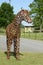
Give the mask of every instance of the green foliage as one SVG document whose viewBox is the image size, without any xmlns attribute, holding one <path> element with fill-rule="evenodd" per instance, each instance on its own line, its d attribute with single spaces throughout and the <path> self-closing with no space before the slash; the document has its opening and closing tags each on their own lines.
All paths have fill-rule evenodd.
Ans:
<svg viewBox="0 0 43 65">
<path fill-rule="evenodd" d="M 11 24 L 11 22 L 13 19 L 15 15 L 14 15 L 13 11 L 13 7 L 8 3 L 2 3 L 0 9 L 0 27 L 6 27 L 10 22 Z"/>
<path fill-rule="evenodd" d="M 31 14 L 33 18 L 33 22 L 35 27 L 40 27 L 41 24 L 43 26 L 42 22 L 43 24 L 43 0 L 34 0 L 29 6 L 31 10 Z"/>
<path fill-rule="evenodd" d="M 6 27 L 8 23 L 7 24 L 7 19 L 0 17 L 0 27 Z"/>
</svg>

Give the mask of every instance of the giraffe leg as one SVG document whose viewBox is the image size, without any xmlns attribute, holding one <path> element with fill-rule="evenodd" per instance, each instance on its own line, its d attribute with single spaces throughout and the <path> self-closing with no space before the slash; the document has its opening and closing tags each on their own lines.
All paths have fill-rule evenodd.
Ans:
<svg viewBox="0 0 43 65">
<path fill-rule="evenodd" d="M 12 41 L 8 39 L 7 42 L 7 57 L 9 60 L 10 56 L 10 49 Z"/>
<path fill-rule="evenodd" d="M 21 59 L 19 57 L 19 48 L 20 46 L 19 39 L 16 39 L 15 50 L 16 56 L 15 56 L 17 60 Z"/>
<path fill-rule="evenodd" d="M 14 40 L 14 53 L 16 56 L 16 37 Z"/>
</svg>

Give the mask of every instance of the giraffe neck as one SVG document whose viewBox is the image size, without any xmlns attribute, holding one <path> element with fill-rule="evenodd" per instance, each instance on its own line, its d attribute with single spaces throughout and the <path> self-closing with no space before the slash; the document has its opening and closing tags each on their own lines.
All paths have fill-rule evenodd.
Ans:
<svg viewBox="0 0 43 65">
<path fill-rule="evenodd" d="M 22 18 L 21 14 L 17 14 L 16 17 L 16 22 L 19 24 L 21 24 L 23 16 Z"/>
</svg>

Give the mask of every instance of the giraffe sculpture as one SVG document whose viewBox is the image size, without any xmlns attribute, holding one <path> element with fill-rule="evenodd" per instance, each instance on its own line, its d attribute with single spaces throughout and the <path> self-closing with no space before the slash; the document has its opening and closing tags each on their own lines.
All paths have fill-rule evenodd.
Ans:
<svg viewBox="0 0 43 65">
<path fill-rule="evenodd" d="M 14 42 L 14 52 L 16 59 L 19 59 L 19 53 L 20 41 L 20 25 L 23 20 L 29 23 L 31 23 L 31 18 L 29 16 L 29 12 L 26 10 L 20 10 L 22 11 L 18 12 L 15 18 L 12 23 L 7 26 L 6 31 L 7 43 L 7 57 L 9 60 L 10 56 L 10 50 L 12 42 L 13 39 Z"/>
</svg>

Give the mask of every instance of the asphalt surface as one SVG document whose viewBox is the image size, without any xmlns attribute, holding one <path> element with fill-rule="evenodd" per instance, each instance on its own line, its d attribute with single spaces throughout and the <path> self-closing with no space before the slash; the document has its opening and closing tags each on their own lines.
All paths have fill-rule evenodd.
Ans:
<svg viewBox="0 0 43 65">
<path fill-rule="evenodd" d="M 20 41 L 20 51 L 23 52 L 34 52 L 37 53 L 35 52 L 42 53 L 43 53 L 43 41 L 35 40 L 27 39 L 21 38 Z M 6 51 L 7 50 L 6 41 L 6 36 L 0 36 L 0 51 Z M 11 47 L 11 51 L 13 51 L 14 47 L 13 46 L 14 42 Z"/>
</svg>

